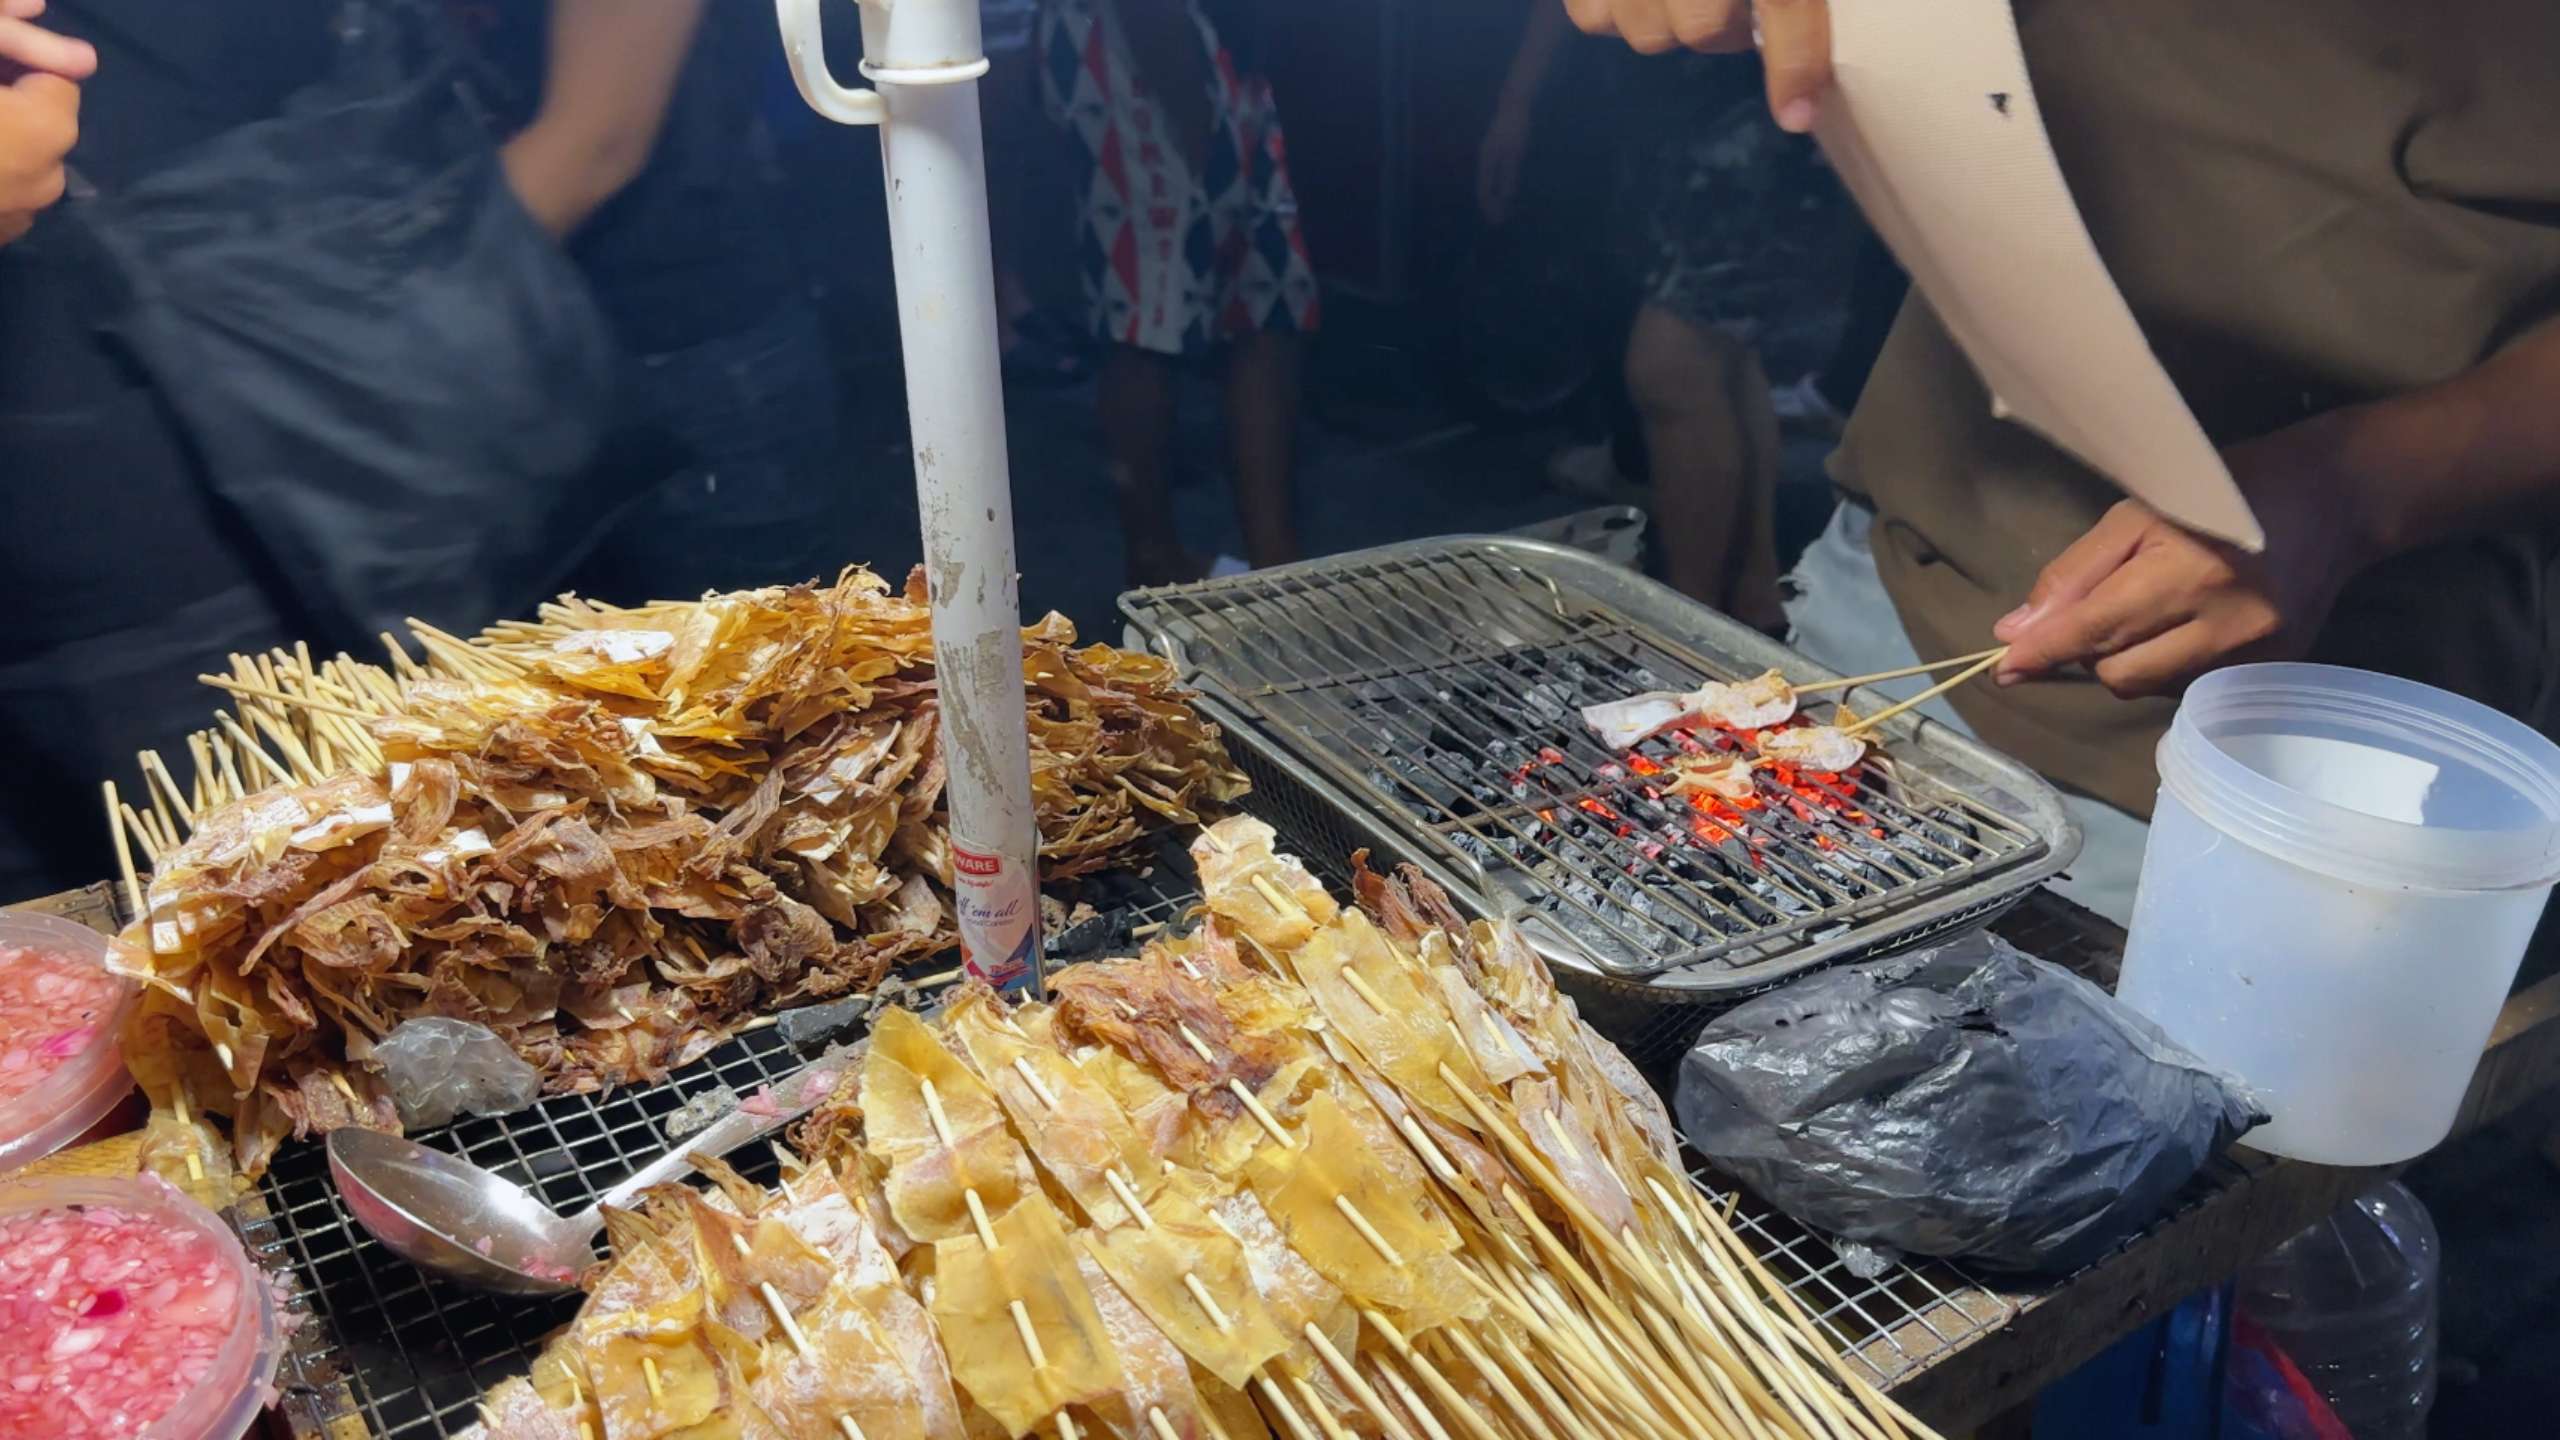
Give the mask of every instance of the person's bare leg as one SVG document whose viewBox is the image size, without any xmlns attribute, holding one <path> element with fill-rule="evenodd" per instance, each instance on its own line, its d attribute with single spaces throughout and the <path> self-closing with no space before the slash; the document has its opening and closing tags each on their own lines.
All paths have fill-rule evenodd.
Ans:
<svg viewBox="0 0 2560 1440">
<path fill-rule="evenodd" d="M 1731 579 L 1725 594 L 1729 612 L 1771 635 L 1783 637 L 1786 626 L 1775 535 L 1775 501 L 1783 444 L 1768 379 L 1756 351 L 1744 346 L 1740 366 L 1735 368 L 1731 408 L 1742 420 L 1747 454 L 1729 569 Z"/>
<path fill-rule="evenodd" d="M 1097 378 L 1097 402 L 1108 470 L 1120 512 L 1128 580 L 1138 586 L 1197 578 L 1207 568 L 1183 547 L 1176 529 L 1164 464 L 1172 427 L 1174 399 L 1171 366 L 1165 358 L 1130 345 L 1114 345 Z"/>
<path fill-rule="evenodd" d="M 1257 569 L 1287 562 L 1300 556 L 1293 512 L 1294 435 L 1300 400 L 1301 341 L 1295 335 L 1258 331 L 1236 343 L 1228 359 L 1225 393 L 1225 416 L 1233 473 L 1235 498 L 1248 559 Z"/>
<path fill-rule="evenodd" d="M 1647 303 L 1639 312 L 1629 338 L 1625 372 L 1650 457 L 1654 510 L 1668 584 L 1761 629 L 1783 625 L 1771 529 L 1776 453 L 1775 430 L 1759 368 L 1746 346 L 1690 323 L 1668 309 Z"/>
</svg>

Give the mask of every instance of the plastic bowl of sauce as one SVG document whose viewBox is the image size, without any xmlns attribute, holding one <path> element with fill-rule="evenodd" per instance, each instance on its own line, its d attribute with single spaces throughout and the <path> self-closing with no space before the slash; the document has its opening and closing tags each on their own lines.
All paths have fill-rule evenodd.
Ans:
<svg viewBox="0 0 2560 1440">
<path fill-rule="evenodd" d="M 155 1177 L 115 1180 L 28 1180 L 0 1182 L 0 1440 L 239 1440 L 268 1402 L 283 1338 L 267 1279 L 220 1218 Z"/>
<path fill-rule="evenodd" d="M 133 1089 L 123 1063 L 117 1039 L 137 992 L 136 983 L 107 969 L 110 938 L 72 920 L 25 912 L 0 912 L 0 1174 L 61 1148 L 91 1128 Z"/>
</svg>

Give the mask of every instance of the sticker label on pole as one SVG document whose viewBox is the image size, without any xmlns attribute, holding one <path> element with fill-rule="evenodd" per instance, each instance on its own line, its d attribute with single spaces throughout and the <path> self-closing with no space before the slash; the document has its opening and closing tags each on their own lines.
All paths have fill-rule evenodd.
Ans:
<svg viewBox="0 0 2560 1440">
<path fill-rule="evenodd" d="M 1039 940 L 1036 888 L 1033 874 L 1026 867 L 1010 864 L 999 854 L 965 845 L 954 838 L 953 852 L 955 902 L 964 966 L 971 977 L 1004 991 L 1028 986 L 1034 978 L 1034 959 Z"/>
</svg>

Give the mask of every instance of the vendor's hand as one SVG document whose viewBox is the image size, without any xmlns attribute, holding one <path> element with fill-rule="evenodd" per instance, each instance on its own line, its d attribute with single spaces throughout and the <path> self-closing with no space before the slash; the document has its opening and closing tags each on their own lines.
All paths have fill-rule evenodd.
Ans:
<svg viewBox="0 0 2560 1440">
<path fill-rule="evenodd" d="M 45 0 L 0 0 L 0 84 L 16 79 L 20 72 L 41 72 L 74 81 L 87 79 L 97 67 L 94 49 L 86 42 L 49 31 L 30 22 L 45 11 Z"/>
<path fill-rule="evenodd" d="M 2298 658 L 2306 653 L 2348 579 L 2376 556 L 2333 473 L 2329 424 L 2317 419 L 2234 448 L 2225 456 L 2267 535 L 2267 549 L 2256 556 L 2188 532 L 2135 500 L 2121 502 L 2042 571 L 2025 604 L 1995 625 L 1994 636 L 2011 647 L 1995 677 L 2004 685 L 2072 664 L 2088 665 L 2110 691 L 2125 698 L 2172 693 L 2213 667 L 2246 661 Z"/>
<path fill-rule="evenodd" d="M 59 200 L 68 180 L 64 162 L 77 139 L 80 92 L 75 84 L 56 75 L 31 71 L 0 87 L 0 247 L 14 241 L 31 229 L 35 213 Z"/>
<path fill-rule="evenodd" d="M 1589 34 L 1620 36 L 1641 53 L 1662 53 L 1679 46 L 1710 53 L 1751 49 L 1756 32 L 1767 78 L 1771 111 L 1781 128 L 1800 134 L 1812 129 L 1819 98 L 1831 83 L 1831 48 L 1827 0 L 1564 0 L 1575 24 Z"/>
<path fill-rule="evenodd" d="M 1480 212 L 1487 223 L 1498 226 L 1507 222 L 1518 191 L 1519 178 L 1530 135 L 1531 105 L 1506 98 L 1496 109 L 1481 145 L 1478 160 L 1477 195 Z"/>
</svg>

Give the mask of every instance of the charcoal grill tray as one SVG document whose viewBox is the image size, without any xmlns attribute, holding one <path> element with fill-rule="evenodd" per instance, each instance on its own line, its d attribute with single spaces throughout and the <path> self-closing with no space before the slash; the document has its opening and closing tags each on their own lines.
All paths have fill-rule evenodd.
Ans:
<svg viewBox="0 0 2560 1440">
<path fill-rule="evenodd" d="M 1830 789 L 1863 823 L 1851 842 L 1891 864 L 1852 866 L 1808 847 L 1814 832 L 1849 835 L 1832 811 L 1794 825 L 1773 809 L 1763 870 L 1797 903 L 1789 912 L 1731 884 L 1696 885 L 1633 846 L 1557 837 L 1534 813 L 1626 788 L 1594 777 L 1616 759 L 1588 734 L 1571 708 L 1648 688 L 1677 689 L 1779 669 L 1801 683 L 1839 677 L 1806 657 L 1662 586 L 1574 549 L 1515 537 L 1455 537 L 1398 544 L 1199 584 L 1135 591 L 1121 598 L 1133 643 L 1170 657 L 1244 751 L 1326 807 L 1340 810 L 1387 858 L 1416 864 L 1478 916 L 1515 918 L 1552 962 L 1659 1001 L 1727 1000 L 1825 962 L 1879 952 L 1994 912 L 2069 864 L 2080 839 L 2056 792 L 2030 771 L 1949 727 L 1909 714 L 1887 723 L 1879 778 Z M 1568 779 L 1512 806 L 1436 796 L 1382 757 L 1432 736 L 1453 736 L 1493 774 L 1544 751 L 1562 757 Z M 1493 714 L 1455 689 L 1494 681 L 1571 689 L 1572 701 L 1538 727 Z M 1604 888 L 1629 871 L 1665 884 L 1677 907 L 1670 923 L 1626 906 Z M 1513 841 L 1541 856 L 1548 874 L 1475 857 L 1492 841 Z M 1576 891 L 1555 882 L 1558 873 L 1596 888 Z"/>
</svg>

